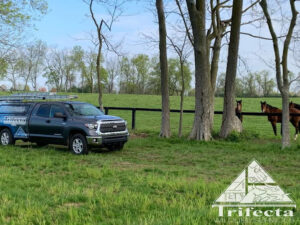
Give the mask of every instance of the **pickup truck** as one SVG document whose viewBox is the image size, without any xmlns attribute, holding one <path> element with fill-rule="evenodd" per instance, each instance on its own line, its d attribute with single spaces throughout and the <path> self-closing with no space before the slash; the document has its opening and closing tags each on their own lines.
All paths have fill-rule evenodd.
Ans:
<svg viewBox="0 0 300 225">
<path fill-rule="evenodd" d="M 0 103 L 0 140 L 2 145 L 13 145 L 16 140 L 20 140 L 34 142 L 39 146 L 43 146 L 49 144 L 67 145 L 72 153 L 76 154 L 87 154 L 90 147 L 106 147 L 112 150 L 121 150 L 128 139 L 129 133 L 128 133 L 126 121 L 118 117 L 106 115 L 100 110 L 91 104 L 73 101 L 65 101 L 57 102 L 52 101 L 50 102 L 8 102 Z"/>
</svg>

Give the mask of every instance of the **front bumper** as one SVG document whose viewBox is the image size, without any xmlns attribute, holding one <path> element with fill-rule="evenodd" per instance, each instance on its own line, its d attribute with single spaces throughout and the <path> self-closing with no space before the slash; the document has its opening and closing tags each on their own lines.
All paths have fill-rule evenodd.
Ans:
<svg viewBox="0 0 300 225">
<path fill-rule="evenodd" d="M 89 136 L 86 137 L 88 145 L 94 146 L 109 145 L 116 143 L 118 143 L 123 142 L 123 143 L 128 141 L 129 134 L 128 131 L 124 131 L 120 132 L 117 132 L 102 134 L 101 135 Z"/>
</svg>

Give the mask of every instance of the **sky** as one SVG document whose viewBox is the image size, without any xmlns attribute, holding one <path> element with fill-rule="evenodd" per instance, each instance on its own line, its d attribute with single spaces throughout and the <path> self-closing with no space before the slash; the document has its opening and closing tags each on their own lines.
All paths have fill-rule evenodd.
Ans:
<svg viewBox="0 0 300 225">
<path fill-rule="evenodd" d="M 89 10 L 88 5 L 81 0 L 48 0 L 49 12 L 34 24 L 36 28 L 27 35 L 27 41 L 36 40 L 42 40 L 46 42 L 49 47 L 55 47 L 61 49 L 71 49 L 74 45 L 79 45 L 86 49 L 92 48 L 89 33 L 95 32 L 95 26 L 89 15 Z M 143 0 L 137 1 L 133 0 L 125 5 L 123 14 L 112 27 L 112 32 L 109 33 L 109 39 L 116 43 L 122 42 L 121 49 L 122 53 L 132 56 L 141 53 L 147 54 L 152 56 L 158 54 L 158 47 L 149 45 L 143 34 L 153 35 L 157 35 L 158 31 L 158 26 L 155 22 L 154 14 L 150 11 L 155 9 L 155 6 L 150 4 L 150 0 Z M 272 42 L 263 40 L 255 39 L 241 34 L 240 49 L 239 53 L 243 60 L 247 65 L 246 69 L 243 63 L 239 63 L 239 72 L 238 76 L 242 76 L 246 75 L 248 71 L 254 72 L 264 70 L 268 70 L 273 77 L 274 75 L 274 70 L 264 62 L 272 63 L 274 61 L 273 56 Z M 258 34 L 264 36 L 269 36 L 268 30 L 250 26 L 243 26 L 242 31 L 254 34 Z M 220 67 L 219 72 L 226 72 L 227 51 L 223 50 L 220 60 Z M 97 18 L 106 18 L 108 14 L 105 8 L 101 8 L 95 5 L 94 9 Z M 298 75 L 299 69 L 291 65 L 291 67 Z M 175 55 L 173 51 L 168 52 L 169 57 L 174 57 Z M 112 53 L 103 52 L 105 57 L 110 57 Z M 40 83 L 45 83 L 44 79 L 40 77 Z M 247 0 L 243 7 L 246 8 Z M 247 18 L 242 19 L 246 22 Z M 189 60 L 193 61 L 192 56 Z"/>
<path fill-rule="evenodd" d="M 85 48 L 88 48 L 93 46 L 89 40 L 91 31 L 95 33 L 95 26 L 89 15 L 88 5 L 80 0 L 48 0 L 49 11 L 47 15 L 43 17 L 41 21 L 36 24 L 37 30 L 33 37 L 39 39 L 46 41 L 51 46 L 61 48 L 71 48 L 75 45 L 80 45 Z M 147 3 L 133 1 L 132 3 L 127 3 L 122 16 L 113 24 L 112 31 L 110 35 L 115 42 L 122 42 L 122 51 L 131 54 L 136 54 L 147 51 L 151 54 L 153 53 L 150 47 L 145 48 L 143 42 L 142 33 L 156 32 L 156 27 L 154 23 L 154 18 L 149 9 L 150 5 Z M 99 7 L 95 4 L 94 10 L 98 18 L 102 17 L 106 18 L 107 12 L 105 9 Z"/>
<path fill-rule="evenodd" d="M 75 45 L 80 45 L 85 48 L 93 47 L 89 39 L 89 32 L 95 32 L 95 27 L 89 16 L 88 6 L 82 0 L 48 0 L 49 8 L 48 14 L 43 17 L 40 22 L 36 23 L 37 30 L 31 38 L 40 39 L 46 42 L 49 46 L 61 48 L 71 48 Z M 156 35 L 158 30 L 153 13 L 150 11 L 154 6 L 150 4 L 148 0 L 143 1 L 132 1 L 131 3 L 127 4 L 123 14 L 113 26 L 110 36 L 115 42 L 122 42 L 122 52 L 131 55 L 135 55 L 141 53 L 152 54 L 158 54 L 158 49 L 153 48 L 153 46 L 145 44 L 147 42 L 143 34 Z M 256 53 L 263 48 L 268 46 L 272 46 L 270 42 L 268 43 L 245 36 L 241 38 L 240 50 L 240 54 L 245 56 L 250 66 L 251 66 L 253 58 L 257 58 Z M 106 10 L 95 6 L 95 11 L 99 18 L 107 14 Z M 257 63 L 252 63 L 256 65 L 257 70 L 263 69 L 266 65 L 257 65 Z M 173 51 L 169 51 L 169 56 L 174 56 Z M 226 61 L 226 56 L 224 53 L 223 57 L 223 61 Z M 251 28 L 248 27 L 246 31 L 251 32 Z"/>
</svg>

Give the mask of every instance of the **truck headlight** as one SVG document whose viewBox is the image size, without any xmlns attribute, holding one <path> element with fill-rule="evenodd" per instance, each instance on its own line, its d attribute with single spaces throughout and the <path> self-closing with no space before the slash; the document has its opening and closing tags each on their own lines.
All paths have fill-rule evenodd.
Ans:
<svg viewBox="0 0 300 225">
<path fill-rule="evenodd" d="M 85 124 L 86 127 L 92 130 L 95 129 L 97 129 L 98 125 L 97 123 L 93 123 L 89 124 Z"/>
</svg>

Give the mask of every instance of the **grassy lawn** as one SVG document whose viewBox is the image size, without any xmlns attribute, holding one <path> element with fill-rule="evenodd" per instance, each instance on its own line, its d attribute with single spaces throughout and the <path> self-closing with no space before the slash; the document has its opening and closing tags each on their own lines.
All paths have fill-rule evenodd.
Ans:
<svg viewBox="0 0 300 225">
<path fill-rule="evenodd" d="M 167 140 L 157 138 L 160 125 L 160 113 L 149 113 L 137 112 L 137 129 L 123 150 L 118 152 L 99 151 L 93 150 L 86 156 L 76 156 L 69 153 L 65 147 L 51 146 L 41 148 L 19 141 L 15 147 L 1 147 L 0 158 L 0 224 L 122 224 L 240 224 L 300 224 L 300 212 L 296 211 L 292 219 L 280 217 L 262 218 L 219 218 L 217 210 L 211 207 L 213 202 L 247 165 L 253 158 L 257 159 L 260 163 L 300 207 L 300 141 L 293 141 L 292 147 L 284 151 L 280 150 L 280 139 L 272 134 L 272 129 L 266 118 L 246 117 L 244 125 L 245 133 L 241 136 L 233 136 L 227 141 L 216 139 L 208 143 L 192 141 L 176 138 L 178 114 L 172 114 L 172 125 L 173 137 Z M 116 95 L 104 95 L 104 101 L 106 106 L 122 106 L 160 108 L 160 98 L 156 96 Z M 243 99 L 243 111 L 260 111 L 260 99 Z M 184 130 L 187 136 L 192 124 L 192 115 L 185 115 Z M 79 100 L 96 103 L 96 95 L 86 95 L 82 94 Z M 111 114 L 122 116 L 130 121 L 130 112 L 111 111 Z M 186 100 L 185 109 L 193 109 L 193 98 L 189 96 Z M 178 98 L 171 97 L 171 108 L 179 108 Z M 265 100 L 276 106 L 280 107 L 280 99 L 272 98 Z M 216 110 L 222 110 L 222 99 L 216 98 Z M 216 116 L 215 133 L 220 128 L 220 117 Z M 300 103 L 300 98 L 294 100 Z"/>
</svg>

